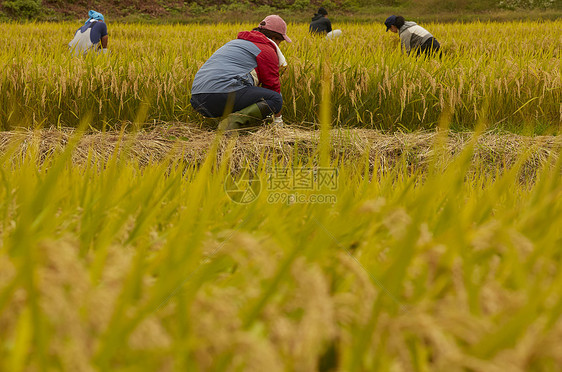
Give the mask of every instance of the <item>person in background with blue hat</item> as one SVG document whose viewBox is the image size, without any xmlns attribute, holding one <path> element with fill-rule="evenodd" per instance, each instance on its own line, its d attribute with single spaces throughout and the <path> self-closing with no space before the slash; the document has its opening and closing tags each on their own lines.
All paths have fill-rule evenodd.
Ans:
<svg viewBox="0 0 562 372">
<path fill-rule="evenodd" d="M 85 24 L 77 30 L 72 41 L 68 45 L 72 52 L 76 55 L 83 55 L 91 50 L 98 51 L 101 49 L 102 53 L 107 53 L 108 37 L 107 26 L 104 21 L 104 15 L 93 10 L 90 10 L 88 14 L 89 17 Z"/>
<path fill-rule="evenodd" d="M 385 20 L 386 32 L 390 31 L 394 33 L 398 33 L 401 41 L 401 48 L 409 55 L 414 52 L 417 56 L 422 54 L 427 55 L 436 55 L 440 48 L 439 42 L 424 28 L 418 25 L 414 22 L 405 21 L 404 17 L 400 16 L 392 15 Z"/>
</svg>

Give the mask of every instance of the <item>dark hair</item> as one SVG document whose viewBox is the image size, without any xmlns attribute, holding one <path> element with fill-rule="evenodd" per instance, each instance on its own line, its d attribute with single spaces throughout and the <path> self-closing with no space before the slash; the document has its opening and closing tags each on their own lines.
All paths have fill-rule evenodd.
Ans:
<svg viewBox="0 0 562 372">
<path fill-rule="evenodd" d="M 324 7 L 320 7 L 317 12 L 317 14 L 320 14 L 325 16 L 329 14 L 328 13 L 327 11 Z"/>
<path fill-rule="evenodd" d="M 393 25 L 397 27 L 399 29 L 404 25 L 405 21 L 404 17 L 402 16 L 396 16 L 396 17 L 395 21 Z"/>
<path fill-rule="evenodd" d="M 270 39 L 275 40 L 283 41 L 284 39 L 283 35 L 280 34 L 280 33 L 262 28 L 260 27 L 256 27 L 258 28 L 254 28 L 253 31 L 258 31 L 260 32 Z"/>
</svg>

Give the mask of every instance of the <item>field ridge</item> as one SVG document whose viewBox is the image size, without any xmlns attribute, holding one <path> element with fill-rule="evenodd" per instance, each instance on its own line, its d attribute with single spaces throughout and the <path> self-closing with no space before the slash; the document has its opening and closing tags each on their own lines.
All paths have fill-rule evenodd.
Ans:
<svg viewBox="0 0 562 372">
<path fill-rule="evenodd" d="M 172 123 L 164 125 L 153 125 L 136 132 L 123 133 L 116 131 L 103 132 L 94 130 L 82 136 L 73 155 L 73 162 L 85 163 L 91 150 L 96 159 L 109 159 L 120 144 L 125 144 L 130 157 L 136 159 L 141 166 L 168 158 L 196 165 L 203 162 L 218 133 L 193 124 Z M 401 160 L 406 160 L 412 168 L 425 167 L 432 159 L 440 130 L 419 131 L 411 133 L 397 132 L 390 134 L 370 129 L 331 129 L 332 160 L 347 163 L 354 163 L 368 156 L 371 169 L 376 165 L 383 169 L 391 167 Z M 267 126 L 235 136 L 222 137 L 219 147 L 219 156 L 226 151 L 230 141 L 235 141 L 230 168 L 237 170 L 245 166 L 258 166 L 264 155 L 269 158 L 275 158 L 287 164 L 295 164 L 295 158 L 304 159 L 317 155 L 320 142 L 320 131 L 295 126 L 280 128 Z M 528 150 L 524 173 L 533 172 L 555 153 L 555 158 L 562 145 L 562 136 L 528 136 L 496 132 L 485 132 L 479 136 L 473 155 L 473 161 L 490 169 L 509 168 Z M 15 143 L 19 143 L 23 152 L 34 141 L 38 143 L 42 154 L 63 150 L 76 128 L 47 128 L 33 131 L 28 129 L 0 132 L 0 150 L 4 151 Z M 474 132 L 448 132 L 445 151 L 453 156 L 465 149 Z"/>
</svg>

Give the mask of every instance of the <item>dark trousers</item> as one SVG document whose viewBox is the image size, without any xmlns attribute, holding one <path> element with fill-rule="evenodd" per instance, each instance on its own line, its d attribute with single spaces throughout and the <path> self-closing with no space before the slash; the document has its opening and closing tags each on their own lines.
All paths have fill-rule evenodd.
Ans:
<svg viewBox="0 0 562 372">
<path fill-rule="evenodd" d="M 275 114 L 281 111 L 283 101 L 280 93 L 261 87 L 250 86 L 234 92 L 228 93 L 204 93 L 192 95 L 190 102 L 193 108 L 203 116 L 212 118 L 219 117 L 231 112 L 235 112 L 263 100 L 269 108 L 271 114 Z"/>
<path fill-rule="evenodd" d="M 417 55 L 435 55 L 440 56 L 439 49 L 440 49 L 440 45 L 438 41 L 434 38 L 432 37 L 425 42 L 417 49 Z"/>
</svg>

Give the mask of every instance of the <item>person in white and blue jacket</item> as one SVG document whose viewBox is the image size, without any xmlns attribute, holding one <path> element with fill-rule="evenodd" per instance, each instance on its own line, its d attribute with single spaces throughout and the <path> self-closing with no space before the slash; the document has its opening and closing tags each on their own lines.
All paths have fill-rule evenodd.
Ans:
<svg viewBox="0 0 562 372">
<path fill-rule="evenodd" d="M 104 15 L 93 10 L 90 10 L 88 14 L 89 17 L 85 24 L 76 31 L 73 40 L 68 44 L 71 51 L 76 55 L 82 55 L 92 50 L 97 51 L 101 50 L 103 53 L 107 53 L 108 37 L 107 25 L 104 21 Z"/>
<path fill-rule="evenodd" d="M 409 55 L 414 54 L 418 56 L 423 54 L 436 55 L 440 49 L 440 44 L 426 29 L 418 25 L 414 22 L 405 21 L 404 17 L 393 15 L 386 19 L 385 24 L 387 28 L 386 31 L 390 31 L 394 33 L 398 33 L 401 41 L 401 48 Z"/>
</svg>

